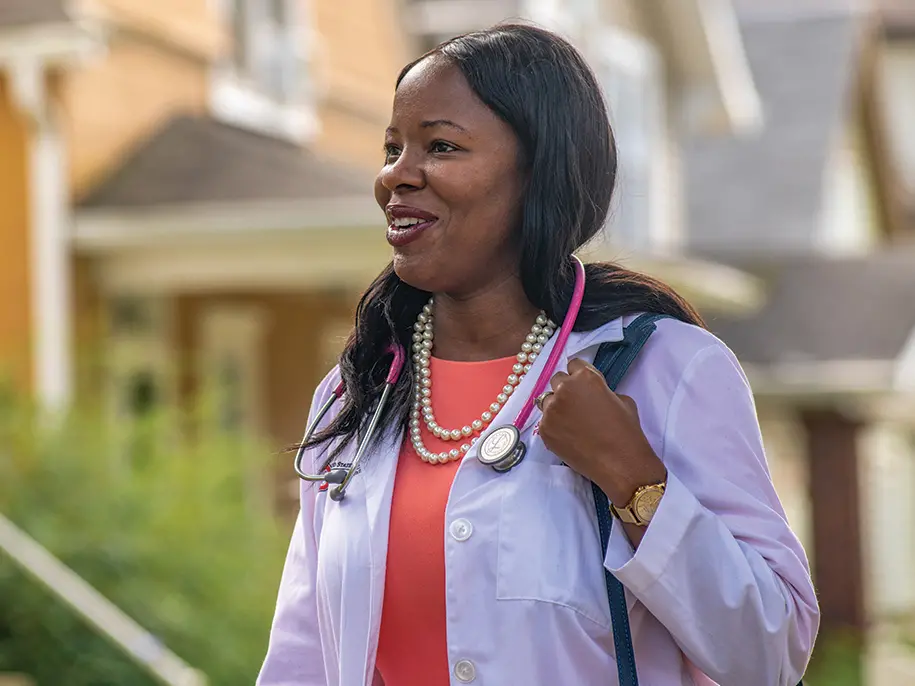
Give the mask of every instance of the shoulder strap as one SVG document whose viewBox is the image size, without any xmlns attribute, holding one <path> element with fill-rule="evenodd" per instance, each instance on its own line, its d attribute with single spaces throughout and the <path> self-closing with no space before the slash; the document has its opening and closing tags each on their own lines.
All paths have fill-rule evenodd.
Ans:
<svg viewBox="0 0 915 686">
<path fill-rule="evenodd" d="M 611 390 L 616 390 L 639 353 L 654 331 L 658 320 L 670 315 L 642 314 L 624 328 L 624 337 L 622 341 L 605 343 L 600 346 L 595 356 L 594 365 L 604 376 Z M 624 589 L 621 582 L 605 567 L 604 572 L 610 606 L 613 637 L 616 654 L 620 686 L 639 686 Z M 600 535 L 603 562 L 606 557 L 612 523 L 608 498 L 596 484 L 591 483 Z"/>
<path fill-rule="evenodd" d="M 603 343 L 595 355 L 594 365 L 604 376 L 611 390 L 615 391 L 644 345 L 656 328 L 655 322 L 668 315 L 642 314 L 625 328 L 623 341 Z M 638 686 L 638 681 L 624 588 L 621 582 L 605 567 L 604 572 L 610 607 L 613 636 L 620 686 Z M 594 498 L 602 551 L 602 560 L 606 558 L 612 522 L 608 498 L 596 484 L 591 483 Z"/>
</svg>

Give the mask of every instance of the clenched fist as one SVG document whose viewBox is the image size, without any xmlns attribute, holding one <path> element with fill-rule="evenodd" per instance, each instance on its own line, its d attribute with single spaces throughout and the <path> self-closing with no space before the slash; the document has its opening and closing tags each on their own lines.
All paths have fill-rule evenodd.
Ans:
<svg viewBox="0 0 915 686">
<path fill-rule="evenodd" d="M 612 392 L 601 373 L 593 366 L 579 359 L 572 359 L 568 365 L 568 373 L 558 372 L 551 379 L 552 392 L 543 401 L 539 433 L 546 447 L 570 467 L 597 484 L 616 506 L 626 506 L 637 488 L 666 479 L 666 469 L 653 450 L 641 428 L 636 404 L 632 398 Z"/>
</svg>

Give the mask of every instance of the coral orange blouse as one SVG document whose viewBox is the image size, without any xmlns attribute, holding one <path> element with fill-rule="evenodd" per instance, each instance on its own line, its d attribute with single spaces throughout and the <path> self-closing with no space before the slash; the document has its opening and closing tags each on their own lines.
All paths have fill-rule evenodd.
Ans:
<svg viewBox="0 0 915 686">
<path fill-rule="evenodd" d="M 445 510 L 452 482 L 461 460 L 433 466 L 421 460 L 407 435 L 400 452 L 392 499 L 382 619 L 376 666 L 386 686 L 448 686 L 450 675 L 447 653 L 444 544 L 445 530 Z M 431 398 L 437 422 L 447 428 L 460 428 L 480 417 L 501 391 L 517 359 L 512 357 L 480 362 L 455 362 L 432 358 L 430 366 L 433 381 Z M 438 451 L 449 450 L 460 444 L 439 440 L 422 424 L 422 439 L 428 449 Z"/>
</svg>

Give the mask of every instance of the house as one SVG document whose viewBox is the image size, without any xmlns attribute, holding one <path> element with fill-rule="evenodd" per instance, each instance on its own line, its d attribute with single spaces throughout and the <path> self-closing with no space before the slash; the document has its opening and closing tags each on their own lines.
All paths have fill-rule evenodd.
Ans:
<svg viewBox="0 0 915 686">
<path fill-rule="evenodd" d="M 687 133 L 739 136 L 759 125 L 759 108 L 731 5 L 693 0 L 619 0 L 565 10 L 552 2 L 418 1 L 402 6 L 390 0 L 171 0 L 157 4 L 130 0 L 5 0 L 0 9 L 0 288 L 0 358 L 16 382 L 49 408 L 64 407 L 76 397 L 101 399 L 115 420 L 131 419 L 157 407 L 179 406 L 203 391 L 214 391 L 217 421 L 284 447 L 298 438 L 314 387 L 338 354 L 349 330 L 357 295 L 390 258 L 371 190 L 397 72 L 403 64 L 446 36 L 520 14 L 561 31 L 574 40 L 594 63 L 612 104 L 623 170 L 609 238 L 592 246 L 591 255 L 623 260 L 667 279 L 711 311 L 738 312 L 759 304 L 758 278 L 732 266 L 688 257 L 684 252 L 686 206 L 680 144 Z M 284 462 L 279 479 L 290 484 L 290 472 Z"/>
<path fill-rule="evenodd" d="M 765 123 L 759 137 L 715 141 L 697 137 L 687 146 L 689 245 L 694 252 L 739 267 L 763 279 L 767 296 L 764 306 L 751 314 L 710 316 L 711 327 L 738 353 L 754 389 L 771 468 L 790 518 L 810 554 L 822 609 L 822 636 L 846 630 L 858 635 L 915 617 L 915 441 L 915 250 L 911 248 L 913 188 L 915 121 L 915 100 L 915 37 L 911 2 L 906 17 L 875 14 L 859 3 L 813 0 L 759 2 L 738 2 L 738 16 L 751 67 L 762 100 Z"/>
</svg>

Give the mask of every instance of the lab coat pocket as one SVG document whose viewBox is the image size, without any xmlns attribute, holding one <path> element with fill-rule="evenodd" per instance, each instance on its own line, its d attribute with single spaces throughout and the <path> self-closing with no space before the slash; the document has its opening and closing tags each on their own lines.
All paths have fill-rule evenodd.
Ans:
<svg viewBox="0 0 915 686">
<path fill-rule="evenodd" d="M 496 590 L 498 600 L 531 600 L 546 604 L 541 611 L 573 611 L 606 629 L 611 626 L 593 499 L 588 481 L 564 465 L 525 460 L 512 475 L 512 487 L 503 498 L 500 515 Z"/>
</svg>

